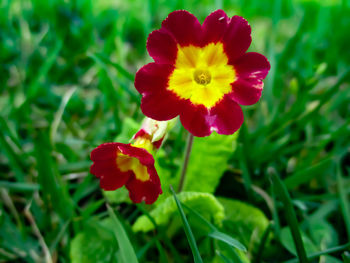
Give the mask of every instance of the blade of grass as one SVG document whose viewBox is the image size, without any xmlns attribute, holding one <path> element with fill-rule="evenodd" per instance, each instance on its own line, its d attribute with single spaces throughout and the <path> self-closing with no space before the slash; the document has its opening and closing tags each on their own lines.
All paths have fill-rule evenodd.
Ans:
<svg viewBox="0 0 350 263">
<path fill-rule="evenodd" d="M 271 222 L 265 230 L 261 239 L 261 240 L 259 244 L 258 250 L 252 262 L 255 263 L 260 263 L 262 259 L 262 255 L 264 251 L 267 239 L 273 227 L 273 225 Z"/>
<path fill-rule="evenodd" d="M 330 165 L 334 160 L 335 159 L 331 156 L 323 160 L 316 164 L 299 171 L 290 176 L 287 177 L 284 181 L 285 184 L 288 189 L 292 189 L 295 188 L 301 184 L 308 182 L 315 177 L 318 176 L 321 171 L 323 171 L 329 167 Z"/>
<path fill-rule="evenodd" d="M 54 143 L 58 127 L 63 115 L 64 111 L 64 110 L 73 94 L 76 90 L 78 88 L 74 87 L 73 87 L 66 92 L 62 99 L 62 101 L 57 112 L 56 113 L 53 120 L 50 131 L 50 140 L 52 144 Z"/>
<path fill-rule="evenodd" d="M 203 263 L 202 259 L 199 252 L 195 239 L 189 224 L 187 220 L 181 205 L 172 186 L 170 186 L 170 189 L 172 193 L 179 211 L 182 221 L 184 228 L 185 233 L 187 238 L 193 255 L 194 261 L 196 263 Z"/>
<path fill-rule="evenodd" d="M 97 54 L 90 54 L 91 57 L 95 59 L 96 58 L 97 58 L 101 61 L 106 64 L 110 64 L 111 65 L 117 70 L 124 76 L 129 80 L 133 82 L 134 80 L 134 75 L 132 74 L 119 64 L 114 62 L 110 61 L 111 60 L 104 55 L 100 53 L 99 54 L 95 53 Z"/>
<path fill-rule="evenodd" d="M 341 210 L 343 215 L 344 221 L 346 228 L 348 239 L 350 239 L 350 215 L 349 200 L 347 199 L 347 195 L 346 190 L 344 187 L 344 183 L 343 178 L 341 172 L 341 168 L 339 162 L 338 163 L 336 167 L 336 178 L 338 191 L 339 195 Z"/>
<path fill-rule="evenodd" d="M 112 219 L 115 225 L 115 229 L 114 233 L 118 242 L 118 243 L 120 250 L 120 254 L 123 260 L 123 262 L 127 263 L 138 263 L 138 261 L 133 247 L 124 229 L 124 228 L 119 220 L 113 210 L 108 204 L 107 207 L 109 215 Z"/>
<path fill-rule="evenodd" d="M 50 209 L 52 208 L 60 214 L 62 218 L 67 219 L 71 218 L 73 212 L 73 208 L 72 201 L 68 193 L 68 190 L 60 175 L 58 173 L 57 165 L 52 156 L 52 148 L 50 143 L 48 134 L 48 130 L 44 129 L 38 129 L 34 140 L 36 163 L 37 161 L 38 178 L 38 182 L 40 186 L 45 202 L 46 207 Z"/>
<path fill-rule="evenodd" d="M 212 224 L 209 222 L 197 212 L 184 204 L 181 205 L 187 209 L 187 210 L 204 224 L 208 226 L 209 227 L 211 232 L 208 235 L 208 236 L 217 240 L 219 240 L 239 250 L 246 252 L 247 250 L 244 245 L 239 242 L 239 241 L 220 231 Z"/>
<path fill-rule="evenodd" d="M 158 240 L 156 238 L 156 246 L 159 252 L 159 261 L 162 262 L 169 262 L 169 260 L 168 260 L 165 252 L 164 249 Z"/>
<path fill-rule="evenodd" d="M 40 186 L 37 184 L 28 183 L 12 182 L 4 181 L 0 181 L 0 187 L 6 188 L 7 189 L 12 191 L 10 192 L 27 192 L 36 191 L 40 189 Z"/>
<path fill-rule="evenodd" d="M 229 236 L 228 235 L 218 231 L 216 231 L 209 233 L 208 236 L 226 243 L 231 246 L 245 252 L 247 251 L 244 245 L 243 246 L 240 242 L 233 238 Z"/>
<path fill-rule="evenodd" d="M 16 152 L 11 145 L 6 139 L 5 135 L 1 132 L 0 135 L 0 145 L 9 161 L 9 163 L 11 167 L 15 173 L 16 179 L 19 181 L 23 181 L 25 173 L 26 167 L 25 169 L 25 164 L 24 162 Z"/>
<path fill-rule="evenodd" d="M 27 91 L 27 96 L 28 100 L 24 101 L 25 102 L 34 98 L 37 94 L 40 88 L 40 83 L 45 76 L 46 76 L 53 65 L 55 63 L 63 45 L 63 43 L 61 40 L 57 41 L 55 46 L 50 53 L 49 53 L 45 62 L 41 67 L 38 72 L 39 72 L 34 79 L 30 84 Z"/>
<path fill-rule="evenodd" d="M 319 257 L 323 255 L 334 253 L 345 250 L 350 249 L 350 241 L 349 243 L 342 245 L 327 249 L 326 249 L 322 251 L 310 254 L 308 257 L 309 260 L 313 260 L 318 258 Z M 298 263 L 298 259 L 294 259 L 284 262 L 287 263 Z"/>
<path fill-rule="evenodd" d="M 284 211 L 285 217 L 291 230 L 298 257 L 300 261 L 300 263 L 308 263 L 308 259 L 307 258 L 305 249 L 302 240 L 299 228 L 298 223 L 291 199 L 288 192 L 286 187 L 276 173 L 272 173 L 273 185 L 275 189 L 277 195 L 281 200 L 284 206 Z"/>
</svg>

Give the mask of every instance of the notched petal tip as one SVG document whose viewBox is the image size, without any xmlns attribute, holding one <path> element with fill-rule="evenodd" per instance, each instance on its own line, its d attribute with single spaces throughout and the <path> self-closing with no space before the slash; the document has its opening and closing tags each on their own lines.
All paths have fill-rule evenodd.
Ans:
<svg viewBox="0 0 350 263">
<path fill-rule="evenodd" d="M 147 40 L 146 47 L 150 56 L 153 58 L 156 63 L 165 64 L 174 64 L 177 56 L 177 53 L 178 49 L 177 44 L 174 38 L 165 30 L 159 29 L 161 30 L 156 30 L 150 33 Z"/>
<path fill-rule="evenodd" d="M 197 18 L 192 14 L 185 10 L 178 10 L 170 13 L 166 19 L 162 23 L 162 29 L 168 31 L 176 41 L 176 42 L 182 46 L 186 46 L 190 44 L 196 45 L 200 45 L 201 36 L 202 34 L 202 30 L 201 25 Z"/>
</svg>

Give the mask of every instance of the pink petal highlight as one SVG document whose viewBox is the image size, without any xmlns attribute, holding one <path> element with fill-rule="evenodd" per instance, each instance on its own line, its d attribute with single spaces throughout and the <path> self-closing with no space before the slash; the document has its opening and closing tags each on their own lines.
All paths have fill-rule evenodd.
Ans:
<svg viewBox="0 0 350 263">
<path fill-rule="evenodd" d="M 232 134 L 238 130 L 241 126 L 244 120 L 243 113 L 239 105 L 233 101 L 227 96 L 225 96 L 222 101 L 221 101 L 214 107 L 210 110 L 210 115 L 214 117 L 211 127 L 219 134 L 228 135 Z"/>
</svg>

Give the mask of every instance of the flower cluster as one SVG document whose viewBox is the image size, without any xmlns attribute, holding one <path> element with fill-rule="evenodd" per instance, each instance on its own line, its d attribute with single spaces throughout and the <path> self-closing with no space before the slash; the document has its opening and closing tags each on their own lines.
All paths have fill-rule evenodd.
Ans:
<svg viewBox="0 0 350 263">
<path fill-rule="evenodd" d="M 181 123 L 192 135 L 201 137 L 210 135 L 214 131 L 220 134 L 231 134 L 238 130 L 243 122 L 243 115 L 240 105 L 251 105 L 256 103 L 261 97 L 263 86 L 262 80 L 266 77 L 270 69 L 270 65 L 266 57 L 258 53 L 247 51 L 251 43 L 251 29 L 247 21 L 240 16 L 228 17 L 224 11 L 218 10 L 210 14 L 202 24 L 189 12 L 182 10 L 172 12 L 162 23 L 161 28 L 152 32 L 148 37 L 147 48 L 149 54 L 155 61 L 144 66 L 136 73 L 135 82 L 135 87 L 142 95 L 141 110 L 147 117 L 141 128 L 134 136 L 132 144 L 114 143 L 106 143 L 99 146 L 91 152 L 91 159 L 93 163 L 90 172 L 100 179 L 101 188 L 105 190 L 115 190 L 125 185 L 129 191 L 131 200 L 136 203 L 144 201 L 148 204 L 154 203 L 162 192 L 152 153 L 159 148 L 169 127 L 169 122 L 165 122 L 180 116 Z"/>
</svg>

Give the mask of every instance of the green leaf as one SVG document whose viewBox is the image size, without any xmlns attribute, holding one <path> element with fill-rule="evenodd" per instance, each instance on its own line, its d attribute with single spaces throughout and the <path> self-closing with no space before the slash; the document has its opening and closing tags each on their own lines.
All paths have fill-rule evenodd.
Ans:
<svg viewBox="0 0 350 263">
<path fill-rule="evenodd" d="M 224 208 L 219 202 L 213 195 L 208 193 L 188 192 L 183 192 L 177 195 L 180 202 L 191 208 L 201 214 L 205 218 L 210 220 L 208 221 L 213 221 L 215 225 L 220 225 L 222 220 L 224 217 Z M 180 220 L 177 216 L 177 209 L 176 204 L 173 197 L 168 197 L 154 209 L 149 213 L 154 219 L 157 225 L 164 225 L 168 224 L 172 220 Z M 142 214 L 136 221 L 133 226 L 133 231 L 141 231 L 145 232 L 150 231 L 154 229 L 154 225 L 148 217 Z"/>
<path fill-rule="evenodd" d="M 179 200 L 178 199 L 173 189 L 171 188 L 174 198 L 175 201 L 182 220 L 183 225 L 185 233 L 189 243 L 193 256 L 194 262 L 197 263 L 201 263 L 203 262 L 200 255 L 196 242 L 196 241 L 191 229 L 186 217 Z"/>
<path fill-rule="evenodd" d="M 307 263 L 308 261 L 306 254 L 306 250 L 302 239 L 298 223 L 292 201 L 286 187 L 280 178 L 274 172 L 272 175 L 273 180 L 273 184 L 274 190 L 281 200 L 284 206 L 284 212 L 286 220 L 290 228 L 298 257 L 301 263 Z"/>
<path fill-rule="evenodd" d="M 326 220 L 320 219 L 311 219 L 309 223 L 309 230 L 311 237 L 315 243 L 316 242 L 319 246 L 317 247 L 322 250 L 328 248 L 333 247 L 338 245 L 338 235 L 337 233 L 330 223 L 329 224 Z"/>
<path fill-rule="evenodd" d="M 233 238 L 223 233 L 218 231 L 215 231 L 209 234 L 209 236 L 213 238 L 221 241 L 226 243 L 231 246 L 236 248 L 242 251 L 247 251 L 245 247 L 240 242 Z"/>
<path fill-rule="evenodd" d="M 73 206 L 66 186 L 58 172 L 57 164 L 53 159 L 51 154 L 52 150 L 48 135 L 48 132 L 44 130 L 38 130 L 34 142 L 38 173 L 38 182 L 44 198 L 45 200 L 45 205 L 50 208 L 54 208 L 55 212 L 56 210 L 62 218 L 68 219 L 72 216 L 73 212 Z"/>
<path fill-rule="evenodd" d="M 123 226 L 119 220 L 110 206 L 107 206 L 109 214 L 113 221 L 114 225 L 113 231 L 118 242 L 119 248 L 120 246 L 120 255 L 123 260 L 123 262 L 134 263 L 138 263 L 138 261 L 135 252 L 127 235 L 125 231 Z"/>
<path fill-rule="evenodd" d="M 116 142 L 125 143 L 129 143 L 133 135 L 139 130 L 141 126 L 141 122 L 137 122 L 131 118 L 127 118 L 123 119 L 123 125 L 120 133 L 115 139 Z"/>
<path fill-rule="evenodd" d="M 227 168 L 227 162 L 236 148 L 237 133 L 228 136 L 224 135 L 220 135 L 214 132 L 210 136 L 203 138 L 199 137 L 195 137 L 189 162 L 187 169 L 186 180 L 184 186 L 184 191 L 192 191 L 213 193 L 219 183 L 221 177 Z"/>
<path fill-rule="evenodd" d="M 237 240 L 231 237 L 226 234 L 221 232 L 213 225 L 204 218 L 197 212 L 190 208 L 185 205 L 182 205 L 188 210 L 195 216 L 203 223 L 208 226 L 209 230 L 210 228 L 210 233 L 208 233 L 208 236 L 215 239 L 222 241 L 238 249 L 246 252 L 247 251 L 245 247 Z"/>
<path fill-rule="evenodd" d="M 118 249 L 118 245 L 115 238 L 113 234 L 113 225 L 111 219 L 107 219 L 99 222 L 94 220 L 87 224 L 84 230 L 75 236 L 71 243 L 70 250 L 70 258 L 72 263 L 82 263 L 111 262 L 115 262 L 116 254 Z"/>
<path fill-rule="evenodd" d="M 297 253 L 293 240 L 291 232 L 289 227 L 286 227 L 281 230 L 281 234 L 280 238 L 283 245 L 288 251 L 294 255 L 297 255 Z M 311 240 L 304 232 L 301 232 L 301 236 L 307 255 L 309 255 L 318 251 L 317 247 Z"/>
<path fill-rule="evenodd" d="M 225 218 L 223 222 L 223 228 L 224 232 L 229 234 L 235 237 L 247 247 L 256 247 L 263 235 L 265 230 L 269 226 L 269 221 L 262 211 L 252 206 L 239 201 L 225 198 L 218 198 L 218 199 L 225 209 Z"/>
<path fill-rule="evenodd" d="M 128 190 L 124 187 L 123 187 L 113 191 L 102 191 L 104 196 L 105 196 L 109 203 L 117 204 L 125 202 L 130 203 L 131 203 Z"/>
</svg>

